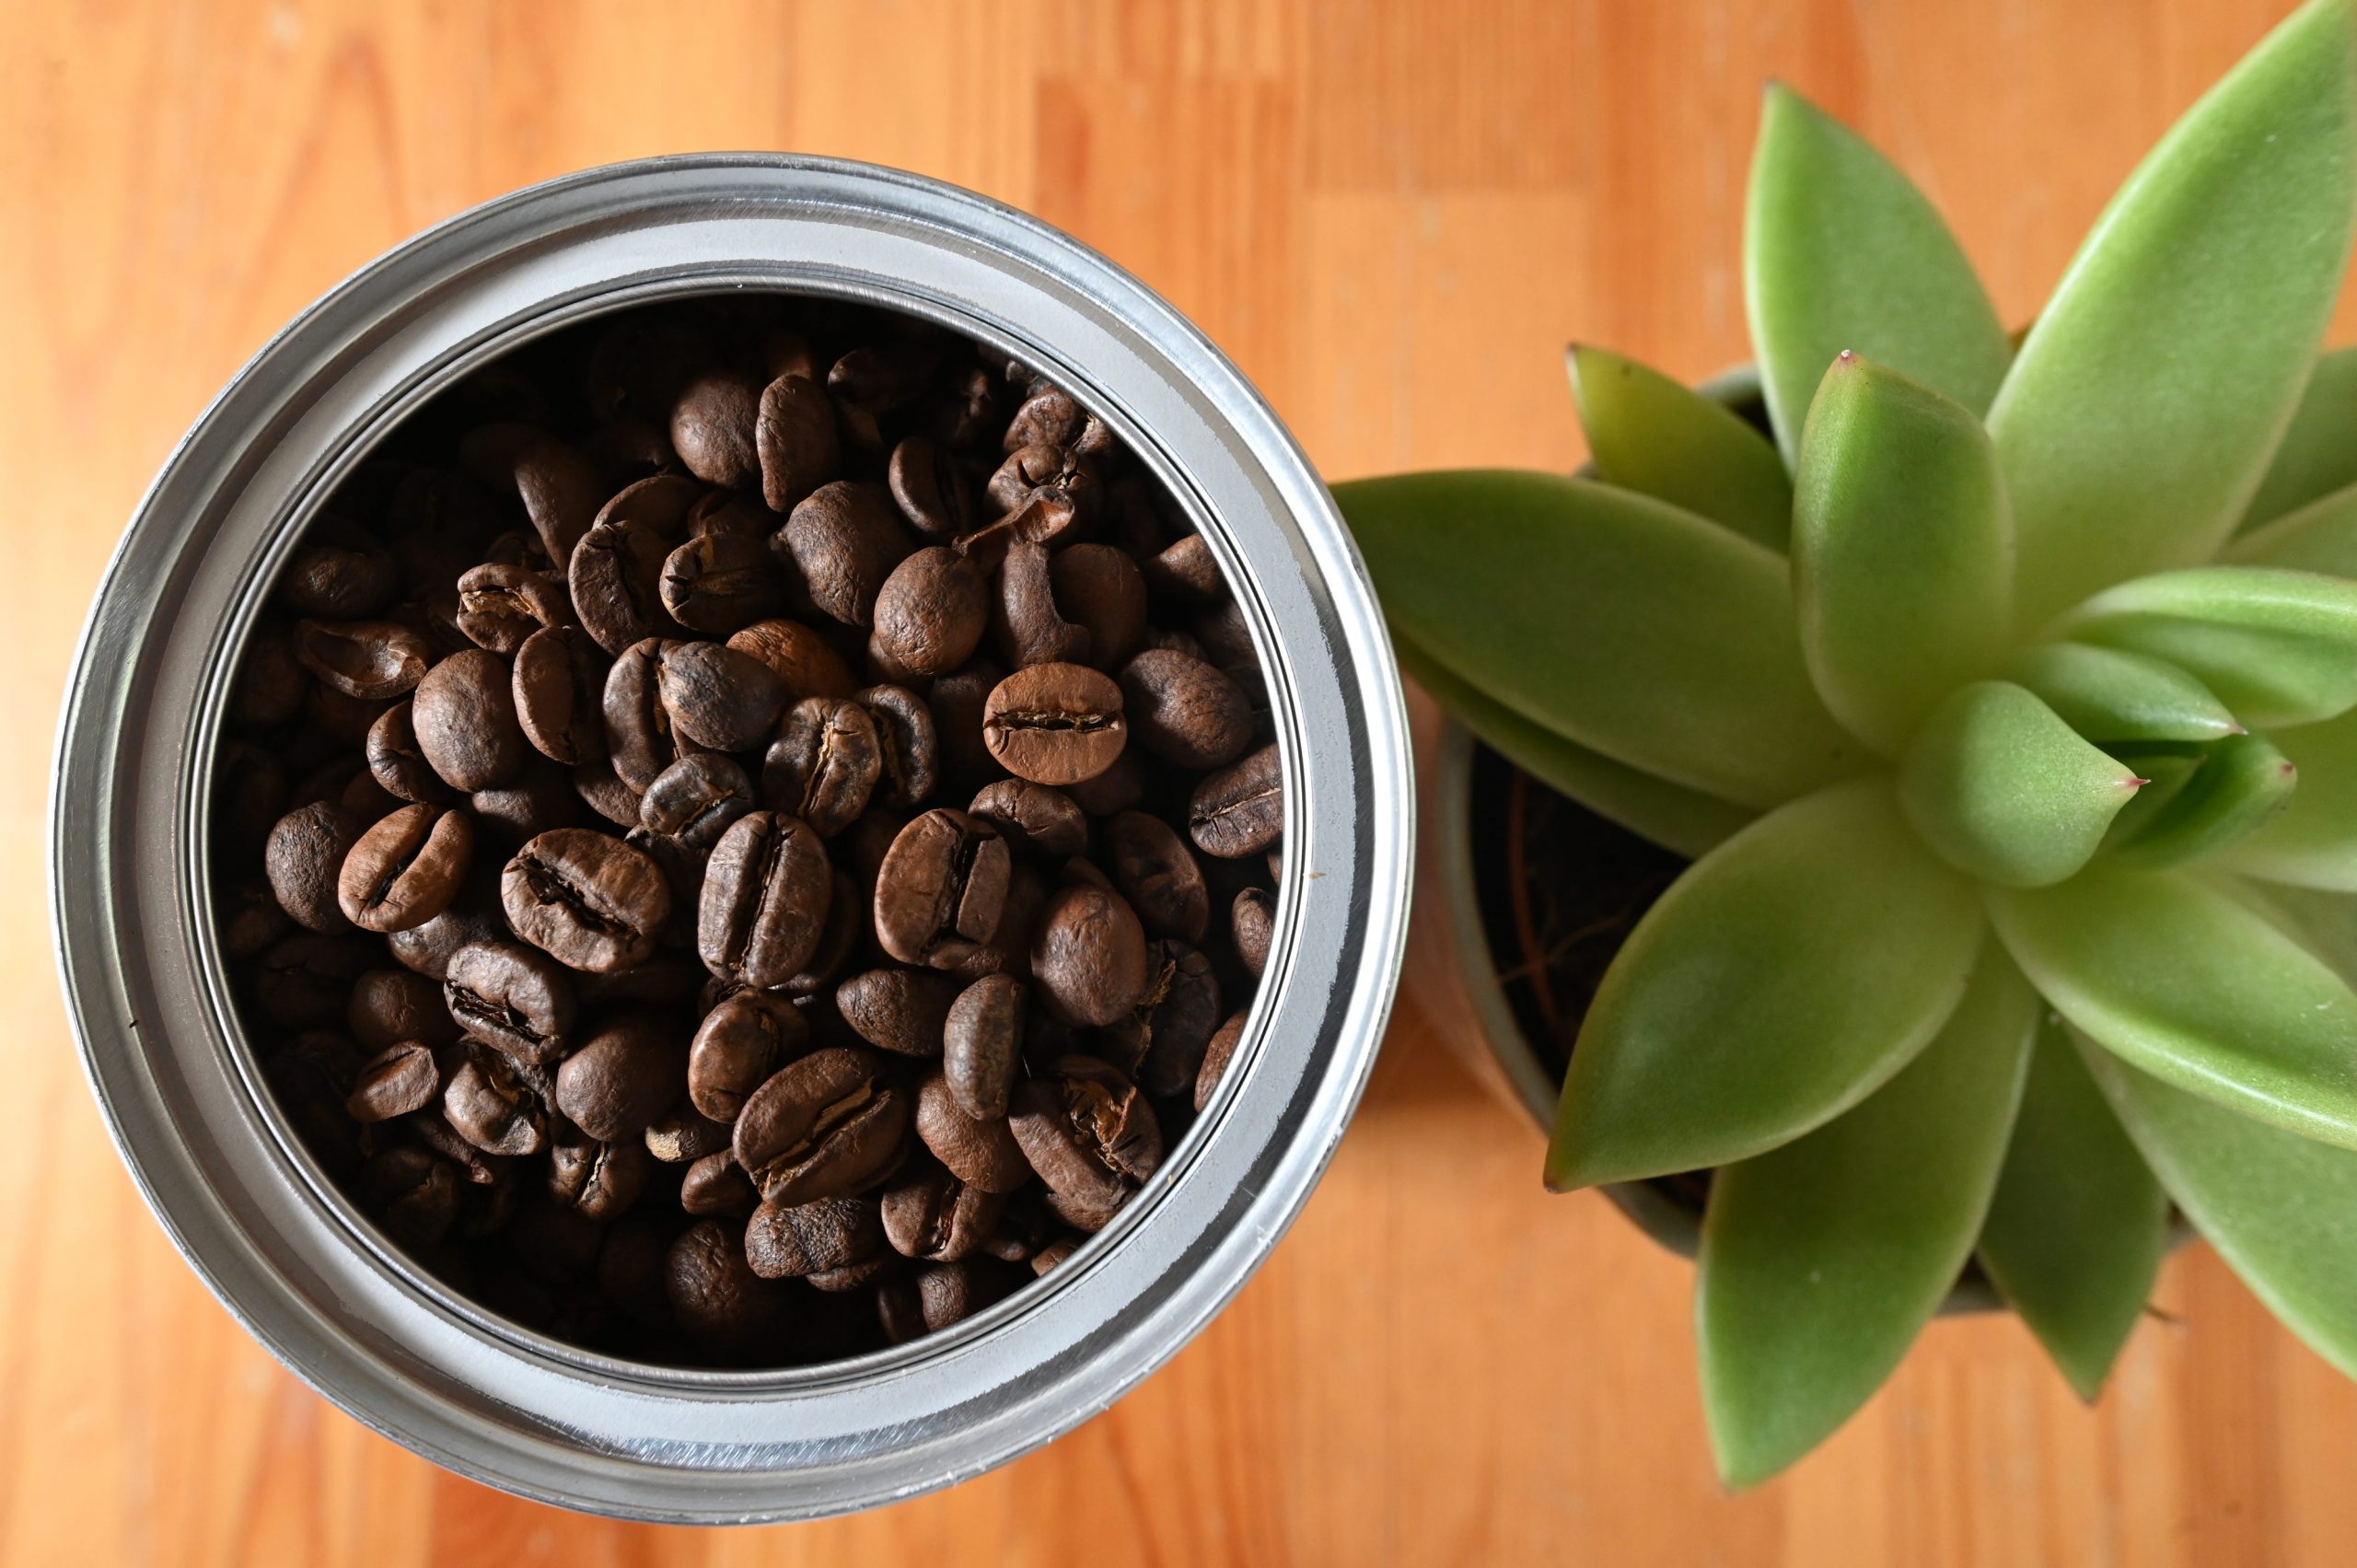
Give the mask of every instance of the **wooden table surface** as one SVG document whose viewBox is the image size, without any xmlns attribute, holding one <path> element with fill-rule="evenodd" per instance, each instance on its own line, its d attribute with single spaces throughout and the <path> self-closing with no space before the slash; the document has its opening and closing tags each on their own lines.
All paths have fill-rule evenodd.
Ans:
<svg viewBox="0 0 2357 1568">
<path fill-rule="evenodd" d="M 346 272 L 424 226 L 509 188 L 605 160 L 700 148 L 801 149 L 902 164 L 1017 203 L 1104 250 L 1192 315 L 1252 376 L 1329 476 L 1466 461 L 1567 467 L 1580 452 L 1558 354 L 1576 334 L 1697 376 L 1744 355 L 1739 225 L 1759 83 L 1784 75 L 1888 147 L 1947 211 L 2010 318 L 2032 311 L 2109 192 L 2171 118 L 2289 6 L 2284 0 L 1432 0 L 1432 4 L 704 3 L 679 6 L 97 0 L 6 6 L 0 24 L 0 563 L 11 587 L 0 799 L 0 1562 L 278 1564 L 1500 1562 L 2177 1564 L 2348 1562 L 2357 1522 L 2357 1392 L 2276 1326 L 2206 1249 L 2176 1259 L 2101 1405 L 2083 1410 L 2010 1320 L 1937 1324 L 1891 1387 L 1821 1453 L 1754 1495 L 1723 1497 L 1706 1462 L 1689 1330 L 1689 1276 L 1592 1196 L 1545 1197 L 1536 1132 L 1488 1096 L 1446 1048 L 1435 987 L 1411 975 L 1371 1091 L 1330 1173 L 1275 1258 L 1201 1339 L 1123 1403 L 1049 1449 L 953 1492 L 830 1525 L 719 1533 L 627 1527 L 510 1500 L 414 1459 L 310 1394 L 239 1331 L 165 1242 L 109 1148 L 64 1030 L 45 930 L 42 763 L 75 629 L 118 529 L 177 436 L 267 333 Z"/>
</svg>

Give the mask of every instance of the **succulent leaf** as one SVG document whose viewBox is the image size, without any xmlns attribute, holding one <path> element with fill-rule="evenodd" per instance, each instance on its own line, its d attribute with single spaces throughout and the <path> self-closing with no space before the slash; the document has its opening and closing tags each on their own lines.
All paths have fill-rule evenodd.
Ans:
<svg viewBox="0 0 2357 1568">
<path fill-rule="evenodd" d="M 2123 859 L 2150 868 L 2187 864 L 2216 853 L 2257 832 L 2294 798 L 2299 770 L 2265 737 L 2247 734 L 2226 738 L 2209 747 L 2187 783 L 2162 809 L 2115 843 L 2115 852 Z"/>
<path fill-rule="evenodd" d="M 2094 1400 L 2145 1305 L 2167 1243 L 2169 1201 L 2096 1086 L 2062 1026 L 2049 1017 L 2039 1028 L 2004 1163 L 1976 1249 L 1982 1268 L 2083 1400 Z"/>
<path fill-rule="evenodd" d="M 1622 827 L 1687 858 L 1697 858 L 1752 820 L 1755 814 L 1725 802 L 1672 784 L 1581 747 L 1494 702 L 1402 633 L 1393 637 L 1402 668 L 1441 704 L 1483 741 L 1526 772 Z"/>
<path fill-rule="evenodd" d="M 1792 545 L 1794 592 L 1804 655 L 1826 706 L 1856 735 L 1887 754 L 1897 754 L 1930 709 L 1960 683 L 1987 673 L 2003 652 L 2010 621 L 2012 559 L 2009 519 L 1990 440 L 1977 418 L 1963 406 L 1884 366 L 1845 352 L 1827 372 L 1809 412 L 1796 476 Z"/>
<path fill-rule="evenodd" d="M 1721 524 L 1771 549 L 1783 551 L 1790 528 L 1793 486 L 1775 447 L 1729 408 L 1642 364 L 1592 346 L 1573 345 L 1566 354 L 1567 369 L 1597 477 L 1616 486 L 1641 492 Z"/>
<path fill-rule="evenodd" d="M 1775 806 L 1856 770 L 1859 748 L 1823 709 L 1802 667 L 1783 557 L 1697 516 L 1619 487 L 1533 472 L 1480 470 L 1410 474 L 1334 486 L 1392 624 L 1421 647 L 1448 647 L 1453 672 L 1505 707 L 1596 752 L 1691 790 L 1756 808 Z"/>
<path fill-rule="evenodd" d="M 1985 923 L 1969 884 L 1931 854 L 1904 823 L 1886 779 L 1839 784 L 1766 816 L 1694 864 L 1640 922 L 1601 982 L 1573 1051 L 1548 1161 L 1548 1183 L 1558 1190 L 1693 1169 L 1754 1156 L 1823 1124 L 1871 1093 L 1908 1063 L 1953 1012 L 1983 941 Z"/>
<path fill-rule="evenodd" d="M 2039 1007 L 2037 997 L 2002 950 L 1991 943 L 1955 1013 L 1912 1062 L 1864 1101 L 1806 1135 L 1715 1174 L 1702 1233 L 1696 1295 L 1702 1393 L 1720 1473 L 1730 1486 L 1748 1486 L 1784 1469 L 1846 1421 L 1887 1378 L 1956 1281 L 1980 1229 L 2006 1149 Z"/>
<path fill-rule="evenodd" d="M 1988 889 L 1988 904 L 2000 936 L 2033 983 L 2075 1028 L 2143 1070 L 2247 1116 L 2307 1137 L 2357 1147 L 2357 993 L 2305 946 L 2242 900 L 2180 872 L 2149 872 L 2099 864 L 2067 882 L 2033 891 Z"/>
<path fill-rule="evenodd" d="M 1838 354 L 1852 350 L 1933 388 L 1978 413 L 1987 409 L 2012 356 L 2011 343 L 1967 257 L 1938 214 L 1908 178 L 1872 146 L 1787 87 L 1769 87 L 1750 178 L 1744 276 L 1753 341 L 1771 420 L 1788 464 L 1797 460 L 1805 418 L 1823 374 Z"/>
<path fill-rule="evenodd" d="M 2292 421 L 2242 524 L 2246 529 L 2255 528 L 2357 482 L 2357 441 L 2351 441 L 2351 432 L 2357 432 L 2357 349 L 2340 349 L 2320 354 Z"/>
<path fill-rule="evenodd" d="M 2143 741 L 2211 741 L 2241 728 L 2223 703 L 2197 680 L 2174 665 L 2131 652 L 2063 641 L 2022 649 L 2005 667 L 2004 677 L 2032 691 L 2084 738 L 2100 743 Z"/>
<path fill-rule="evenodd" d="M 2142 654 L 2178 665 L 2202 682 L 2248 726 L 2288 726 L 2325 720 L 2357 705 L 2357 580 L 2259 566 L 2215 566 L 2157 574 L 2107 588 L 2073 611 L 2059 624 L 2068 638 Z"/>
<path fill-rule="evenodd" d="M 2324 723 L 2276 732 L 2272 739 L 2298 772 L 2301 785 L 2280 812 L 2221 857 L 2221 866 L 2272 881 L 2357 893 L 2357 712 Z"/>
<path fill-rule="evenodd" d="M 2346 1375 L 2357 1376 L 2357 1153 L 2277 1129 L 2164 1081 L 2084 1042 L 2084 1058 L 2159 1180 L 2198 1229 L 2277 1318 Z"/>
<path fill-rule="evenodd" d="M 2230 563 L 2316 572 L 2344 577 L 2357 577 L 2357 482 L 2318 498 L 2235 539 L 2221 556 Z M 2357 451 L 2357 416 L 2342 436 L 2351 450 Z"/>
<path fill-rule="evenodd" d="M 2136 748 L 2122 748 L 2113 754 L 2144 782 L 2113 819 L 2105 840 L 2106 848 L 2129 842 L 2159 818 L 2190 783 L 2204 758 L 2198 747 L 2166 751 L 2149 751 Z"/>
<path fill-rule="evenodd" d="M 2093 857 L 2115 815 L 2131 800 L 2141 780 L 2128 767 L 2079 737 L 2053 710 L 2023 687 L 2003 681 L 1980 681 L 1961 688 L 1934 711 L 1900 763 L 1898 787 L 1908 819 L 1929 844 L 1953 865 L 1984 880 L 2019 889 L 2049 885 L 2073 875 Z"/>
<path fill-rule="evenodd" d="M 2208 559 L 2239 523 L 2300 399 L 2342 278 L 2357 198 L 2357 59 L 2346 0 L 2318 0 L 2293 15 L 2182 118 L 2116 194 L 2036 322 L 1988 415 L 2017 521 L 2021 622 L 2027 629 L 2112 582 Z"/>
</svg>

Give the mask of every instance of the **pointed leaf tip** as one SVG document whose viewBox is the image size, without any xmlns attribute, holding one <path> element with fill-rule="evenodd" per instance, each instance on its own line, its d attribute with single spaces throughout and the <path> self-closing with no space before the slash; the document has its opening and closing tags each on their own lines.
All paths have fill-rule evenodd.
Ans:
<svg viewBox="0 0 2357 1568">
<path fill-rule="evenodd" d="M 1900 795 L 1910 821 L 1934 849 L 1953 865 L 1984 880 L 2010 887 L 2041 887 L 2074 875 L 2093 857 L 2114 817 L 2137 795 L 2135 772 L 2084 740 L 2037 697 L 2017 684 L 1987 680 L 1964 687 L 1934 712 L 1900 764 Z"/>
</svg>

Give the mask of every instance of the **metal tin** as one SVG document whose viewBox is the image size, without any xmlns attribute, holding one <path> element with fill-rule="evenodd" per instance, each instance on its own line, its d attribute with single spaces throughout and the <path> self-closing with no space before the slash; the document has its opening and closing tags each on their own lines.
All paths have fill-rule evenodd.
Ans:
<svg viewBox="0 0 2357 1568">
<path fill-rule="evenodd" d="M 1322 1172 L 1368 1076 L 1394 991 L 1409 901 L 1413 808 L 1401 692 L 1375 600 L 1329 497 L 1285 430 L 1238 372 L 1178 313 L 1102 257 L 1039 222 L 965 192 L 899 172 L 829 160 L 736 155 L 650 160 L 577 174 L 490 203 L 397 248 L 299 316 L 225 388 L 171 457 L 131 522 L 90 614 L 62 717 L 52 801 L 52 917 L 69 1011 L 101 1111 L 149 1206 L 221 1302 L 297 1375 L 369 1426 L 453 1469 L 513 1492 L 583 1509 L 657 1520 L 745 1521 L 819 1516 L 895 1500 L 981 1472 L 1103 1411 L 1196 1333 L 1264 1259 Z M 656 296 L 761 286 L 865 299 L 932 319 L 1022 356 L 1074 392 L 1167 482 L 1229 572 L 1266 668 L 1287 789 L 1285 862 L 1273 946 L 1246 1043 L 1199 1126 L 1113 1225 L 1039 1283 L 948 1331 L 857 1360 L 772 1374 L 681 1370 L 610 1360 L 544 1338 L 456 1297 L 410 1266 L 310 1164 L 261 1085 L 230 1005 L 207 904 L 203 811 L 225 689 L 267 583 L 318 503 L 393 424 L 467 370 L 552 327 Z"/>
</svg>

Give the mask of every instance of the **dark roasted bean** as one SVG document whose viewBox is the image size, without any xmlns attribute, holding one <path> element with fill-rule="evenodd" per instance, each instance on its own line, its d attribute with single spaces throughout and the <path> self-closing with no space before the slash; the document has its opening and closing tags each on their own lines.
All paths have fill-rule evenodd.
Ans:
<svg viewBox="0 0 2357 1568">
<path fill-rule="evenodd" d="M 911 527 L 921 536 L 934 541 L 949 541 L 970 531 L 974 522 L 971 491 L 954 457 L 923 436 L 911 436 L 897 444 L 888 464 L 888 483 L 892 497 Z"/>
<path fill-rule="evenodd" d="M 1234 761 L 1249 745 L 1253 723 L 1248 700 L 1231 679 L 1200 658 L 1166 649 L 1150 648 L 1135 656 L 1120 672 L 1125 716 L 1137 743 L 1154 755 L 1182 768 L 1219 768 Z"/>
<path fill-rule="evenodd" d="M 465 812 L 428 804 L 406 806 L 381 819 L 355 841 L 344 859 L 339 875 L 338 896 L 341 911 L 354 926 L 381 934 L 415 927 L 443 912 L 457 894 L 470 867 L 474 830 Z"/>
<path fill-rule="evenodd" d="M 583 631 L 608 655 L 617 656 L 643 639 L 668 634 L 676 629 L 664 603 L 662 587 L 670 542 L 651 528 L 634 523 L 601 521 L 589 529 L 573 553 L 568 573 L 571 600 Z"/>
<path fill-rule="evenodd" d="M 327 687 L 345 696 L 366 702 L 386 702 L 414 690 L 431 664 L 433 654 L 423 636 L 406 626 L 391 621 L 326 622 L 306 620 L 296 625 L 294 646 L 297 659 Z"/>
<path fill-rule="evenodd" d="M 914 548 L 891 502 L 880 486 L 856 482 L 835 482 L 820 487 L 794 506 L 780 534 L 819 610 L 840 622 L 865 627 L 872 623 L 877 596 L 896 566 Z"/>
<path fill-rule="evenodd" d="M 437 1100 L 443 1088 L 434 1050 L 420 1040 L 405 1040 L 388 1047 L 361 1067 L 357 1083 L 347 1100 L 347 1110 L 355 1121 L 381 1122 L 424 1108 Z"/>
<path fill-rule="evenodd" d="M 822 933 L 831 893 L 831 875 L 823 845 L 807 825 L 793 817 L 762 810 L 739 819 L 714 846 L 706 872 L 696 932 L 697 950 L 711 972 L 724 980 L 761 988 L 782 984 L 809 961 Z"/>
<path fill-rule="evenodd" d="M 454 792 L 426 761 L 419 745 L 412 721 L 412 701 L 404 699 L 386 710 L 369 728 L 365 749 L 369 773 L 381 788 L 401 800 L 414 802 L 445 802 Z"/>
<path fill-rule="evenodd" d="M 263 862 L 271 889 L 281 908 L 297 923 L 312 931 L 331 935 L 349 930 L 352 923 L 340 904 L 339 879 L 343 861 L 364 829 L 359 817 L 337 802 L 317 801 L 288 812 L 271 830 Z"/>
<path fill-rule="evenodd" d="M 993 935 L 1004 899 L 1009 868 L 1007 848 L 993 829 L 961 812 L 938 807 L 912 820 L 894 841 L 877 875 L 874 914 L 877 940 L 888 954 L 904 962 L 947 969 Z"/>
<path fill-rule="evenodd" d="M 1035 783 L 1055 786 L 1074 784 L 1100 773 L 1120 755 L 1128 738 L 1121 689 L 1101 672 L 1076 664 L 1051 662 L 1016 670 L 994 687 L 984 707 L 982 734 L 992 754 L 1010 773 Z"/>
<path fill-rule="evenodd" d="M 677 1098 L 687 1056 L 685 1035 L 667 1016 L 642 1008 L 620 1015 L 588 1035 L 558 1066 L 554 1079 L 556 1108 L 591 1137 L 611 1141 L 635 1138 Z"/>
<path fill-rule="evenodd" d="M 1224 1021 L 1209 1041 L 1194 1086 L 1193 1102 L 1195 1109 L 1200 1112 L 1205 1109 L 1227 1070 L 1241 1039 L 1248 1010 L 1239 1010 Z"/>
<path fill-rule="evenodd" d="M 892 808 L 909 808 L 923 804 L 935 791 L 938 775 L 938 737 L 932 712 L 912 691 L 897 685 L 880 684 L 858 691 L 853 699 L 865 708 L 875 723 L 881 754 L 881 773 L 876 801 Z"/>
<path fill-rule="evenodd" d="M 752 749 L 766 738 L 785 703 L 784 687 L 761 660 L 712 641 L 689 641 L 662 644 L 656 659 L 659 700 L 675 733 L 697 746 L 724 752 Z"/>
<path fill-rule="evenodd" d="M 971 656 L 990 621 L 990 595 L 986 578 L 970 560 L 945 547 L 936 545 L 912 552 L 898 563 L 877 591 L 873 609 L 875 644 L 902 669 L 915 676 L 929 677 L 948 673 Z"/>
<path fill-rule="evenodd" d="M 806 1046 L 808 1028 L 793 1006 L 754 992 L 740 992 L 722 1000 L 702 1021 L 691 1043 L 687 1068 L 688 1095 L 697 1111 L 716 1123 L 733 1123 L 749 1094 Z"/>
<path fill-rule="evenodd" d="M 1193 792 L 1189 809 L 1189 831 L 1195 843 L 1206 853 L 1223 858 L 1242 858 L 1271 849 L 1283 830 L 1283 807 L 1281 766 L 1277 747 L 1269 745 L 1247 756 L 1238 762 L 1203 777 Z"/>
<path fill-rule="evenodd" d="M 571 1047 L 576 1009 L 575 991 L 569 971 L 542 953 L 507 941 L 484 941 L 462 947 L 448 960 L 443 990 L 444 1004 L 451 1018 L 468 1034 L 529 1065 L 555 1063 Z"/>
<path fill-rule="evenodd" d="M 944 1029 L 949 1010 L 962 988 L 948 977 L 924 970 L 892 968 L 873 970 L 842 981 L 833 997 L 841 1017 L 865 1040 L 880 1049 L 911 1058 L 938 1058 L 944 1051 Z"/>
<path fill-rule="evenodd" d="M 1090 1057 L 1068 1056 L 1058 1060 L 1045 1075 L 1026 1081 L 1016 1091 L 1009 1126 L 1028 1162 L 1051 1191 L 1094 1209 L 1109 1209 L 1120 1202 L 1158 1167 L 1162 1153 L 1161 1134 L 1152 1109 L 1135 1085 L 1110 1065 Z"/>
<path fill-rule="evenodd" d="M 1005 1193 L 1015 1191 L 1031 1179 L 1032 1169 L 1004 1117 L 976 1120 L 958 1108 L 943 1073 L 930 1074 L 919 1086 L 915 1113 L 916 1133 L 935 1158 L 960 1179 L 988 1192 Z"/>
<path fill-rule="evenodd" d="M 979 1253 L 997 1222 L 1004 1199 L 963 1182 L 946 1170 L 934 1166 L 885 1190 L 880 1202 L 881 1225 L 892 1249 L 904 1256 L 935 1262 L 957 1261 Z"/>
<path fill-rule="evenodd" d="M 789 703 L 814 695 L 848 697 L 858 684 L 849 668 L 819 633 L 796 621 L 783 620 L 760 621 L 728 636 L 728 646 L 761 660 L 784 684 Z"/>
<path fill-rule="evenodd" d="M 470 568 L 458 579 L 457 629 L 480 647 L 499 655 L 512 655 L 538 630 L 571 623 L 573 613 L 563 586 L 540 573 L 520 565 L 493 563 Z"/>
<path fill-rule="evenodd" d="M 682 758 L 656 777 L 640 800 L 639 822 L 650 831 L 675 839 L 691 849 L 709 851 L 734 822 L 755 807 L 753 790 L 742 769 L 725 755 L 708 753 Z"/>
<path fill-rule="evenodd" d="M 784 1287 L 756 1276 L 747 1260 L 738 1228 L 709 1218 L 690 1228 L 673 1242 L 665 1265 L 665 1289 L 675 1317 L 689 1336 L 719 1349 L 744 1352 L 771 1348 L 765 1343 L 783 1331 L 790 1303 Z"/>
<path fill-rule="evenodd" d="M 835 408 L 823 388 L 808 375 L 790 371 L 778 376 L 761 393 L 757 410 L 756 445 L 762 497 L 772 511 L 787 512 L 817 488 L 836 477 L 841 466 L 841 442 Z"/>
<path fill-rule="evenodd" d="M 1086 884 L 1058 889 L 1049 896 L 1032 936 L 1031 972 L 1049 1012 L 1062 1022 L 1080 1027 L 1101 1027 L 1116 1023 L 1135 1005 L 1146 987 L 1146 950 L 1143 929 L 1127 901 L 1109 889 Z"/>
<path fill-rule="evenodd" d="M 505 660 L 484 649 L 473 648 L 453 653 L 435 665 L 419 684 L 412 703 L 412 721 L 420 749 L 435 772 L 454 789 L 468 793 L 509 783 L 522 771 L 530 751 L 517 721 L 510 671 Z"/>
<path fill-rule="evenodd" d="M 845 698 L 811 696 L 795 703 L 781 725 L 779 737 L 767 751 L 762 772 L 762 798 L 767 805 L 802 819 L 823 838 L 841 832 L 864 813 L 883 769 L 883 752 L 873 716 L 864 705 Z"/>
<path fill-rule="evenodd" d="M 756 437 L 761 393 L 753 383 L 732 374 L 716 371 L 689 381 L 669 412 L 669 435 L 672 446 L 688 470 L 707 483 L 729 489 L 751 488 L 761 482 L 761 470 Z"/>
<path fill-rule="evenodd" d="M 643 1143 L 653 1157 L 666 1164 L 690 1164 L 728 1150 L 731 1131 L 726 1123 L 714 1121 L 689 1105 L 679 1105 L 656 1118 L 645 1129 Z"/>
<path fill-rule="evenodd" d="M 760 1202 L 760 1194 L 728 1149 L 722 1149 L 694 1159 L 682 1176 L 681 1206 L 689 1214 L 743 1215 L 750 1213 Z"/>
<path fill-rule="evenodd" d="M 649 957 L 671 909 L 671 897 L 660 869 L 644 854 L 610 835 L 588 830 L 567 828 L 541 835 L 520 849 L 503 872 L 501 896 L 509 924 L 519 936 L 574 969 L 606 974 L 630 968 Z"/>
<path fill-rule="evenodd" d="M 888 1245 L 877 1199 L 834 1196 L 786 1207 L 764 1202 L 755 1211 L 746 1226 L 746 1256 L 754 1272 L 765 1278 L 801 1278 L 854 1268 L 884 1255 Z"/>
<path fill-rule="evenodd" d="M 468 1048 L 462 1063 L 447 1081 L 443 1098 L 443 1111 L 452 1128 L 474 1146 L 490 1154 L 510 1156 L 535 1155 L 547 1145 L 546 1081 L 536 1069 L 525 1067 L 489 1047 Z"/>
<path fill-rule="evenodd" d="M 968 808 L 970 815 L 992 824 L 1014 847 L 1053 858 L 1065 858 L 1081 853 L 1086 846 L 1088 830 L 1086 817 L 1069 795 L 1058 789 L 1019 779 L 1007 779 L 989 784 L 977 794 Z"/>
<path fill-rule="evenodd" d="M 1256 980 L 1262 976 L 1271 938 L 1275 906 L 1274 895 L 1266 889 L 1248 888 L 1237 893 L 1230 912 L 1230 938 L 1237 955 L 1248 972 Z"/>
<path fill-rule="evenodd" d="M 977 980 L 961 993 L 946 1018 L 944 1037 L 944 1071 L 953 1099 L 966 1115 L 982 1121 L 1004 1117 L 1020 1055 L 1024 1030 L 1025 986 L 1005 974 L 993 974 Z"/>
<path fill-rule="evenodd" d="M 715 532 L 690 540 L 670 552 L 662 567 L 659 587 L 663 607 L 679 624 L 707 635 L 726 636 L 779 611 L 784 598 L 778 563 L 763 539 L 749 533 Z"/>
<path fill-rule="evenodd" d="M 782 1068 L 749 1098 L 734 1125 L 733 1153 L 768 1202 L 787 1206 L 864 1191 L 887 1177 L 903 1155 L 911 1119 L 908 1099 L 879 1058 L 861 1049 L 835 1048 L 819 1051 Z"/>
</svg>

